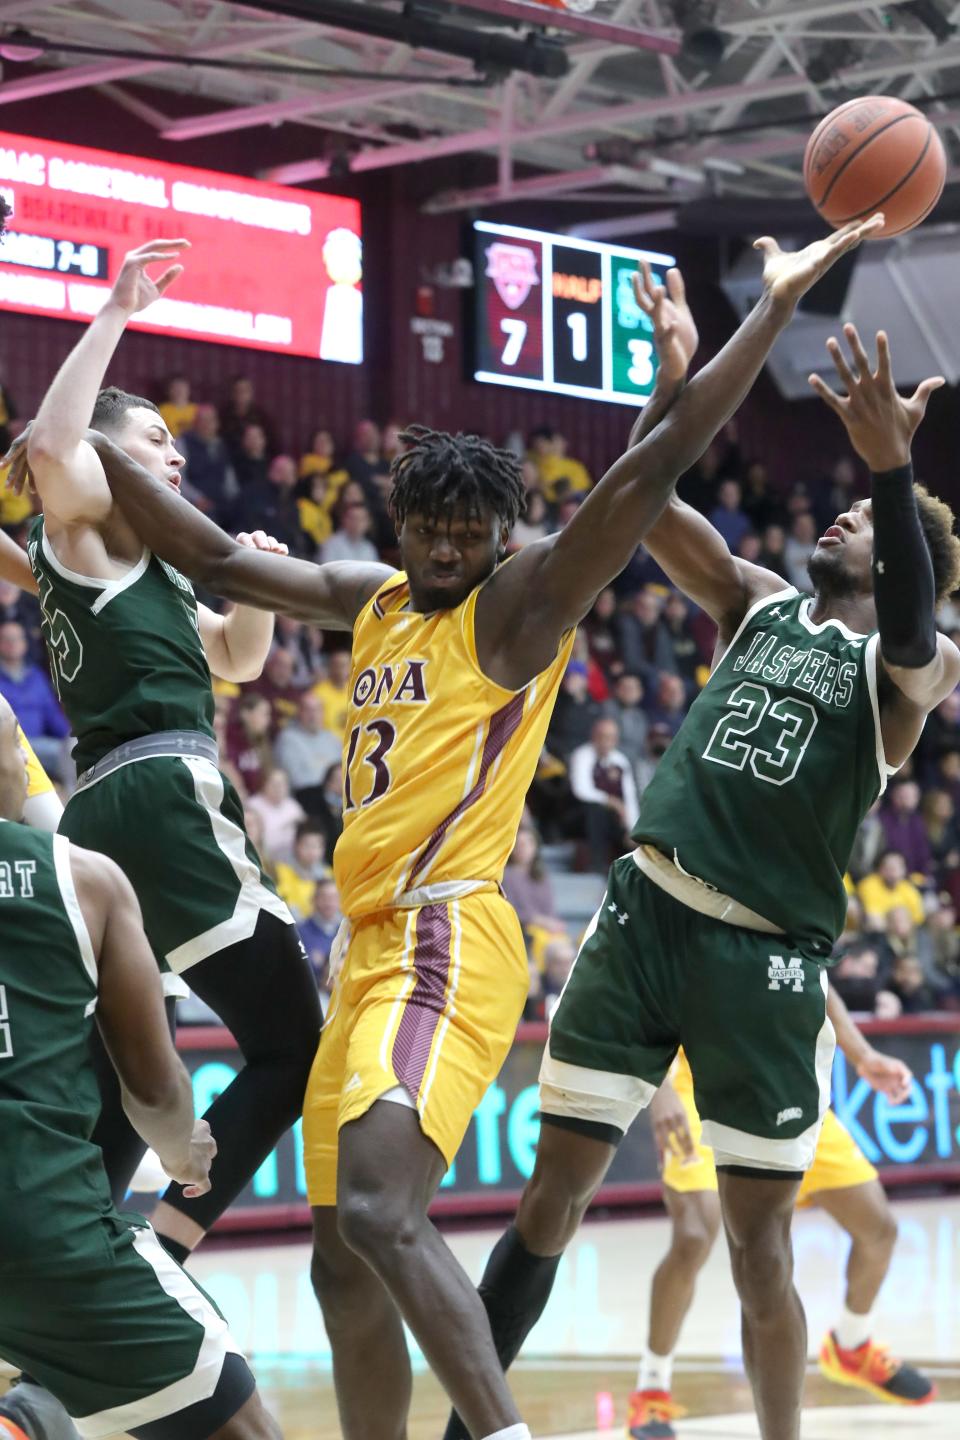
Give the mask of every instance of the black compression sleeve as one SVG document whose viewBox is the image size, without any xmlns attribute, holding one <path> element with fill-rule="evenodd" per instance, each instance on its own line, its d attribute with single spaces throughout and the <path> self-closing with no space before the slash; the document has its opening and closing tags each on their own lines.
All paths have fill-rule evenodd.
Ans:
<svg viewBox="0 0 960 1440">
<path fill-rule="evenodd" d="M 935 592 L 932 562 L 920 522 L 913 486 L 913 466 L 909 464 L 871 477 L 874 541 L 874 590 L 882 655 L 887 664 L 907 668 L 919 668 L 929 663 L 936 655 Z"/>
</svg>

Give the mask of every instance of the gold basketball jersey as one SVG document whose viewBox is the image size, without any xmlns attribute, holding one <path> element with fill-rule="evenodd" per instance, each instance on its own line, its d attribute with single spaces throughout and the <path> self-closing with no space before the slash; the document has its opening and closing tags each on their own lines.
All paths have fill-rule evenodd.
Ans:
<svg viewBox="0 0 960 1440">
<path fill-rule="evenodd" d="M 353 918 L 396 906 L 408 892 L 449 882 L 499 882 L 512 846 L 574 638 L 573 630 L 564 638 L 551 665 L 518 692 L 505 689 L 484 675 L 477 660 L 474 625 L 479 586 L 457 608 L 425 614 L 410 610 L 406 575 L 394 575 L 363 609 L 354 627 L 352 675 L 344 745 L 344 829 L 334 854 L 334 871 L 344 913 Z"/>
</svg>

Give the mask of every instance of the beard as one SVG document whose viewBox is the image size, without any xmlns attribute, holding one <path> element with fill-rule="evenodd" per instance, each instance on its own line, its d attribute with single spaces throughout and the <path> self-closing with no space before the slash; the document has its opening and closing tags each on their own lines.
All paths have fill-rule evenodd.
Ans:
<svg viewBox="0 0 960 1440">
<path fill-rule="evenodd" d="M 857 595 L 860 587 L 854 574 L 847 568 L 841 551 L 820 549 L 812 554 L 807 565 L 807 572 L 817 594 L 833 599 L 848 598 Z"/>
</svg>

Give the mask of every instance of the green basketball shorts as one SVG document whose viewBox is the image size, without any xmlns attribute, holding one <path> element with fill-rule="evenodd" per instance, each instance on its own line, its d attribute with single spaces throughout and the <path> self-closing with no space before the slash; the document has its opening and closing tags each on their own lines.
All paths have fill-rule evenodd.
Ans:
<svg viewBox="0 0 960 1440">
<path fill-rule="evenodd" d="M 829 1096 L 835 1036 L 826 1014 L 827 976 L 818 962 L 789 950 L 785 938 L 725 923 L 681 903 L 643 873 L 631 853 L 613 864 L 603 903 L 590 925 L 554 1016 L 540 1074 L 542 1113 L 610 1125 L 624 1133 L 664 1079 L 680 1044 L 690 1061 L 705 1144 L 714 1148 L 717 1163 L 796 1172 L 810 1167 Z"/>
<path fill-rule="evenodd" d="M 263 871 L 257 852 L 245 834 L 241 802 L 234 788 L 209 760 L 194 756 L 141 758 L 116 770 L 71 795 L 59 828 L 74 843 L 108 855 L 119 865 L 134 886 L 143 914 L 145 931 L 162 970 L 177 973 L 253 934 L 261 911 L 266 910 L 292 925 L 292 916 Z"/>
<path fill-rule="evenodd" d="M 86 1265 L 82 1260 L 57 1272 L 42 1268 L 0 1275 L 0 1355 L 29 1374 L 63 1404 L 85 1440 L 118 1435 L 188 1409 L 215 1394 L 227 1354 L 240 1354 L 222 1315 L 193 1279 L 167 1254 L 146 1222 L 116 1216 L 103 1221 L 107 1248 L 98 1246 Z"/>
</svg>

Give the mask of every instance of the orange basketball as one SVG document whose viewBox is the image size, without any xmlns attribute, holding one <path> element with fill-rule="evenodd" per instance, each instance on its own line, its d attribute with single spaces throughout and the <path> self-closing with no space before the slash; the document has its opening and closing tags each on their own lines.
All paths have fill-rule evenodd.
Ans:
<svg viewBox="0 0 960 1440">
<path fill-rule="evenodd" d="M 887 237 L 906 232 L 926 218 L 940 198 L 945 183 L 946 159 L 941 140 L 927 117 L 906 101 L 886 96 L 869 96 L 847 101 L 822 120 L 807 142 L 803 169 L 806 191 L 819 213 L 834 229 L 882 210 L 886 220 L 880 235 Z"/>
</svg>

